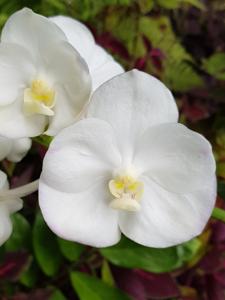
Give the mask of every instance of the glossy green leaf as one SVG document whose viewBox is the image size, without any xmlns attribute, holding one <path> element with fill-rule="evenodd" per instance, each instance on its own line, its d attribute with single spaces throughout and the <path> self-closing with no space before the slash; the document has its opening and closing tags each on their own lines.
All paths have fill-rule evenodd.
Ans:
<svg viewBox="0 0 225 300">
<path fill-rule="evenodd" d="M 100 249 L 101 254 L 106 258 L 112 263 L 119 266 L 130 268 L 139 268 L 147 271 L 152 272 L 158 273 L 171 271 L 175 269 L 180 263 L 176 248 L 172 247 L 163 249 L 149 248 L 135 243 L 131 241 L 124 237 L 117 245 L 111 247 Z"/>
<path fill-rule="evenodd" d="M 203 65 L 204 69 L 210 74 L 214 76 L 216 78 L 221 80 L 225 80 L 225 53 L 215 53 L 217 54 L 213 54 L 209 59 L 205 60 L 204 59 Z"/>
<path fill-rule="evenodd" d="M 72 285 L 74 289 L 77 293 L 79 297 L 80 300 L 131 300 L 128 296 L 118 289 L 110 286 L 105 283 L 99 279 L 95 277 L 79 272 L 72 272 L 71 275 L 71 279 Z"/>
<path fill-rule="evenodd" d="M 65 258 L 72 262 L 77 261 L 79 258 L 85 247 L 84 245 L 79 244 L 75 242 L 68 241 L 60 238 L 56 239 L 58 240 L 59 247 L 61 251 L 61 252 Z"/>
<path fill-rule="evenodd" d="M 49 229 L 45 223 L 41 214 L 39 213 L 38 213 L 35 220 L 33 231 L 33 244 L 35 256 L 38 263 L 40 267 L 45 274 L 49 276 L 52 276 L 56 274 L 60 266 L 62 257 L 61 256 L 57 241 L 55 236 Z"/>
<path fill-rule="evenodd" d="M 9 239 L 5 244 L 5 249 L 7 252 L 11 252 L 19 250 L 27 249 L 31 247 L 31 230 L 29 222 L 25 219 L 25 217 L 18 213 L 11 216 L 12 221 L 13 225 L 13 230 L 12 234 Z"/>
</svg>

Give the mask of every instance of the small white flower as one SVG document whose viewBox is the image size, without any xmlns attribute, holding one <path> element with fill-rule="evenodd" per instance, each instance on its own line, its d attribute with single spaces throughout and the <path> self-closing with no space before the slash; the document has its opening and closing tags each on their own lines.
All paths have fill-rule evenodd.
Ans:
<svg viewBox="0 0 225 300">
<path fill-rule="evenodd" d="M 62 30 L 49 19 L 34 13 L 29 9 L 25 8 L 17 12 L 10 17 L 3 28 L 1 36 L 0 53 L 0 135 L 10 138 L 14 138 L 31 137 L 39 135 L 44 132 L 49 135 L 54 135 L 60 130 L 68 125 L 73 123 L 85 104 L 89 99 L 91 88 L 91 81 L 87 65 L 76 50 L 71 46 Z"/>
<path fill-rule="evenodd" d="M 173 97 L 169 90 L 157 79 L 147 74 L 135 70 L 115 77 L 103 85 L 93 94 L 87 118 L 61 131 L 53 141 L 44 159 L 43 170 L 40 181 L 39 192 L 40 205 L 44 218 L 52 230 L 61 237 L 86 244 L 101 247 L 112 245 L 119 241 L 121 232 L 136 242 L 150 247 L 166 247 L 184 242 L 201 233 L 211 214 L 214 205 L 216 192 L 215 177 L 215 163 L 212 153 L 211 145 L 203 136 L 190 130 L 177 122 L 178 118 L 178 111 Z"/>
<path fill-rule="evenodd" d="M 10 161 L 14 162 L 18 162 L 22 160 L 25 156 L 29 150 L 32 144 L 31 139 L 27 138 L 13 139 L 9 139 L 4 137 L 0 137 L 0 161 L 6 158 Z"/>
<path fill-rule="evenodd" d="M 83 24 L 78 21 L 73 19 L 69 17 L 61 16 L 57 16 L 49 19 L 54 22 L 63 30 L 72 46 L 76 49 L 85 61 L 87 63 L 92 81 L 92 91 L 96 90 L 100 85 L 113 77 L 120 74 L 124 72 L 124 69 L 114 60 L 112 56 L 107 53 L 103 48 L 96 44 L 93 36 L 90 30 Z"/>
<path fill-rule="evenodd" d="M 12 223 L 10 219 L 10 215 L 16 212 L 22 208 L 22 200 L 16 197 L 17 198 L 9 198 L 3 199 L 5 198 L 0 198 L 0 246 L 9 238 L 12 232 Z M 8 188 L 8 184 L 6 175 L 1 170 L 0 173 L 0 191 L 7 190 Z"/>
</svg>

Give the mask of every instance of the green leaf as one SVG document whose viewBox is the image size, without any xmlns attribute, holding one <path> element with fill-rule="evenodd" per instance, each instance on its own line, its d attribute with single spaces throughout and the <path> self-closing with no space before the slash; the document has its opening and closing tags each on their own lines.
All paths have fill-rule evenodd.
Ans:
<svg viewBox="0 0 225 300">
<path fill-rule="evenodd" d="M 72 272 L 71 275 L 71 279 L 72 285 L 74 289 L 77 293 L 79 297 L 80 300 L 117 300 L 131 300 L 128 296 L 118 289 L 110 286 L 106 284 L 99 279 L 81 272 Z"/>
<path fill-rule="evenodd" d="M 217 161 L 217 166 L 216 170 L 217 176 L 221 177 L 221 178 L 225 179 L 225 161 L 219 161 L 218 163 Z"/>
<path fill-rule="evenodd" d="M 162 7 L 167 9 L 171 9 L 178 8 L 180 5 L 181 1 L 179 0 L 157 0 L 157 3 Z"/>
<path fill-rule="evenodd" d="M 57 239 L 61 252 L 65 258 L 72 262 L 74 262 L 78 260 L 85 247 L 86 246 L 73 242 L 64 240 L 64 239 L 59 238 Z"/>
<path fill-rule="evenodd" d="M 62 257 L 61 256 L 57 241 L 55 236 L 49 229 L 45 223 L 41 214 L 39 213 L 38 213 L 35 220 L 33 231 L 33 244 L 35 256 L 38 263 L 40 267 L 45 274 L 49 276 L 52 276 L 56 274 L 60 266 Z"/>
<path fill-rule="evenodd" d="M 27 287 L 30 288 L 34 287 L 35 283 L 36 284 L 38 277 L 39 270 L 35 262 L 33 261 L 31 261 L 31 263 L 28 269 L 23 272 L 19 279 L 22 284 Z"/>
<path fill-rule="evenodd" d="M 5 244 L 5 250 L 8 252 L 13 252 L 18 250 L 29 249 L 31 246 L 30 239 L 31 241 L 31 230 L 30 225 L 28 222 L 21 214 L 17 213 L 17 214 L 12 215 L 11 219 L 12 219 L 13 226 L 13 230 L 12 234 L 9 239 Z"/>
<path fill-rule="evenodd" d="M 201 241 L 197 238 L 193 239 L 192 240 L 185 243 L 177 246 L 177 252 L 180 259 L 181 266 L 184 263 L 189 262 L 198 254 L 201 249 L 202 245 Z"/>
<path fill-rule="evenodd" d="M 111 286 L 115 286 L 115 284 L 113 276 L 109 265 L 107 261 L 105 260 L 104 259 L 101 270 L 101 275 L 103 282 L 104 282 Z"/>
<path fill-rule="evenodd" d="M 215 54 L 214 54 L 209 58 L 208 59 L 203 61 L 203 66 L 206 71 L 211 75 L 220 80 L 225 80 L 225 53 L 217 53 Z"/>
<path fill-rule="evenodd" d="M 50 298 L 48 299 L 51 300 L 66 300 L 65 296 L 63 294 L 60 290 L 56 289 L 57 290 L 54 290 Z"/>
<path fill-rule="evenodd" d="M 205 7 L 201 1 L 199 0 L 157 0 L 157 3 L 162 7 L 168 9 L 174 9 L 178 8 L 183 4 L 189 4 L 196 7 L 200 9 L 205 9 Z"/>
<path fill-rule="evenodd" d="M 193 67 L 194 61 L 190 54 L 188 53 L 180 43 L 173 31 L 169 17 L 162 16 L 157 18 L 143 17 L 139 18 L 139 28 L 140 32 L 148 38 L 154 48 L 159 48 L 161 51 L 164 57 L 162 61 L 164 73 L 162 75 L 161 79 L 170 89 L 181 92 L 188 91 L 193 88 L 200 87 L 204 84 L 201 78 L 197 73 Z M 151 70 L 146 70 L 149 71 L 151 74 Z"/>
<path fill-rule="evenodd" d="M 34 141 L 46 147 L 47 148 L 48 148 L 53 139 L 53 137 L 46 135 L 41 135 L 37 137 L 34 137 L 33 139 Z"/>
<path fill-rule="evenodd" d="M 138 0 L 138 4 L 141 12 L 145 14 L 152 10 L 152 9 L 154 6 L 154 0 Z"/>
<path fill-rule="evenodd" d="M 116 245 L 111 247 L 100 249 L 100 253 L 112 263 L 116 265 L 128 268 L 139 268 L 147 271 L 156 273 L 167 272 L 171 271 L 177 268 L 180 263 L 176 248 L 173 247 L 162 249 L 151 248 L 139 245 L 123 237 L 120 242 Z"/>
<path fill-rule="evenodd" d="M 200 10 L 205 10 L 206 8 L 202 1 L 200 0 L 183 0 L 183 2 L 185 2 L 194 6 L 197 8 L 202 9 Z"/>
</svg>

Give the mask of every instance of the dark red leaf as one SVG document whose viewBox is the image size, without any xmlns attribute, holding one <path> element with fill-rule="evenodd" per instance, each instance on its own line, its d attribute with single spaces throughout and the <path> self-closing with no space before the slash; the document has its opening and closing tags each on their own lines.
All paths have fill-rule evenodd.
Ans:
<svg viewBox="0 0 225 300">
<path fill-rule="evenodd" d="M 117 283 L 120 288 L 130 295 L 136 300 L 146 300 L 150 298 L 161 299 L 180 296 L 180 294 L 176 283 L 170 274 L 155 274 L 149 273 L 139 270 L 129 270 L 120 268 L 113 268 L 113 273 L 115 277 Z"/>
<path fill-rule="evenodd" d="M 130 56 L 126 48 L 119 40 L 112 36 L 112 34 L 108 32 L 106 32 L 96 37 L 96 42 L 103 47 L 110 50 L 113 54 L 117 54 L 122 57 L 122 58 L 127 60 L 130 59 Z"/>
<path fill-rule="evenodd" d="M 7 253 L 5 257 L 4 261 L 0 266 L 0 279 L 15 280 L 18 278 L 21 273 L 28 265 L 30 260 L 29 257 L 28 253 L 24 252 L 20 252 L 16 253 Z"/>
<path fill-rule="evenodd" d="M 37 290 L 32 292 L 28 294 L 22 293 L 20 293 L 16 295 L 9 299 L 12 300 L 49 300 L 51 296 L 52 292 L 51 289 L 39 289 Z"/>
<path fill-rule="evenodd" d="M 206 291 L 208 299 L 209 300 L 224 300 L 225 298 L 225 290 L 221 285 L 215 278 L 213 275 L 208 275 L 206 278 Z"/>
</svg>

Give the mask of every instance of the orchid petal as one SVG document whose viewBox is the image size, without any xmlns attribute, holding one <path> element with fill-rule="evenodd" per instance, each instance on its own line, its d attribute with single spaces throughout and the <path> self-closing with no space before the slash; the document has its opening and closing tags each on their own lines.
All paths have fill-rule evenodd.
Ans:
<svg viewBox="0 0 225 300">
<path fill-rule="evenodd" d="M 63 42 L 56 45 L 54 43 L 45 50 L 48 55 L 48 59 L 45 66 L 48 71 L 49 69 L 47 76 L 55 82 L 54 89 L 56 94 L 55 99 L 55 115 L 51 118 L 48 132 L 46 133 L 50 135 L 55 134 L 62 128 L 74 123 L 77 115 L 88 101 L 91 90 L 91 81 L 88 69 L 86 64 L 77 51 L 67 42 Z"/>
<path fill-rule="evenodd" d="M 115 137 L 113 135 L 113 131 L 110 125 L 103 121 L 95 119 L 85 119 L 71 126 L 64 129 L 55 137 L 49 148 L 44 160 L 42 176 L 41 174 L 42 181 L 54 189 L 54 188 L 62 192 L 76 193 L 84 190 L 90 187 L 103 178 L 108 178 L 109 181 L 112 175 L 112 170 L 120 164 L 121 160 L 120 154 L 117 148 Z"/>
<path fill-rule="evenodd" d="M 88 117 L 98 118 L 104 120 L 112 125 L 117 135 L 122 153 L 126 156 L 133 154 L 129 153 L 134 146 L 139 136 L 149 127 L 158 124 L 172 122 L 177 122 L 178 116 L 178 111 L 174 100 L 169 90 L 157 79 L 145 73 L 135 70 L 117 76 L 103 84 L 93 95 L 91 101 L 88 112 Z"/>
<path fill-rule="evenodd" d="M 201 233 L 210 217 L 215 203 L 216 195 L 216 182 L 215 177 L 212 177 L 212 183 L 209 187 L 203 186 L 197 191 L 187 194 L 181 194 L 171 193 L 147 178 L 142 178 L 144 185 L 144 194 L 141 203 L 141 210 L 134 213 L 121 212 L 119 216 L 119 223 L 121 231 L 129 238 L 140 244 L 150 247 L 163 248 L 183 243 L 195 237 Z"/>
<path fill-rule="evenodd" d="M 6 158 L 6 157 L 11 150 L 12 144 L 12 140 L 10 139 L 8 139 L 4 137 L 0 137 L 0 161 L 1 161 Z M 0 179 L 1 181 L 1 177 Z"/>
<path fill-rule="evenodd" d="M 188 193 L 200 189 L 204 186 L 212 186 L 212 178 L 215 174 L 215 160 L 212 153 L 212 148 L 208 141 L 201 135 L 191 130 L 180 124 L 161 124 L 161 125 L 149 128 L 140 139 L 139 143 L 136 149 L 136 155 L 133 163 L 138 173 L 146 175 L 167 190 L 176 193 Z"/>
<path fill-rule="evenodd" d="M 42 46 L 50 45 L 52 42 L 63 41 L 67 40 L 62 30 L 47 18 L 38 14 L 34 13 L 30 8 L 24 8 L 16 12 L 12 15 L 10 17 L 3 28 L 1 36 L 1 42 L 8 43 L 15 43 L 22 46 L 28 50 L 36 58 L 40 58 L 40 52 L 42 52 Z"/>
<path fill-rule="evenodd" d="M 1 92 L 0 97 L 0 109 L 1 106 L 10 104 L 14 102 L 23 88 L 25 88 L 29 81 L 35 74 L 35 68 L 34 63 L 30 54 L 27 50 L 19 45 L 8 43 L 7 44 L 1 43 L 0 46 L 0 75 L 1 73 L 0 88 Z"/>
<path fill-rule="evenodd" d="M 7 154 L 7 158 L 9 161 L 16 162 L 20 162 L 25 156 L 31 147 L 32 143 L 31 139 L 27 138 L 22 138 L 20 139 L 16 139 L 12 140 L 12 144 L 11 151 Z"/>
<path fill-rule="evenodd" d="M 87 64 L 90 72 L 93 84 L 92 85 L 92 91 L 96 90 L 100 85 L 113 77 L 124 72 L 124 70 L 120 64 L 114 61 L 113 57 L 107 53 L 104 49 L 96 44 L 93 36 L 90 30 L 83 24 L 78 21 L 68 17 L 62 16 L 51 17 L 50 20 L 57 24 L 63 31 L 66 35 L 70 43 L 80 54 L 83 58 Z"/>
<path fill-rule="evenodd" d="M 56 17 L 51 17 L 50 20 L 56 24 L 65 34 L 67 38 L 70 43 L 80 54 L 86 62 L 89 65 L 91 61 L 91 56 L 92 56 L 95 45 L 94 37 L 93 36 L 91 32 L 85 25 L 78 21 L 69 17 L 63 16 L 54 16 Z"/>
<path fill-rule="evenodd" d="M 61 192 L 56 189 L 49 186 L 45 182 L 42 177 L 40 181 L 39 190 L 39 202 L 43 216 L 48 225 L 54 233 L 65 239 L 96 247 L 103 247 L 110 246 L 117 243 L 120 239 L 120 232 L 118 226 L 118 213 L 115 211 L 108 208 L 109 196 L 108 192 L 106 188 L 107 182 L 99 182 L 91 188 L 81 193 L 67 193 Z"/>
<path fill-rule="evenodd" d="M 22 200 L 18 198 L 19 199 L 1 199 L 0 202 L 0 246 L 9 238 L 12 232 L 12 223 L 10 219 L 10 214 L 14 213 L 22 208 Z M 8 188 L 8 184 L 6 175 L 1 171 L 0 172 L 0 190 Z"/>
<path fill-rule="evenodd" d="M 5 137 L 14 139 L 19 138 L 32 137 L 37 136 L 44 132 L 44 130 L 47 124 L 47 119 L 44 115 L 26 116 L 24 115 L 22 107 L 23 107 L 22 103 L 22 99 L 18 99 L 15 103 L 4 107 L 0 107 L 0 135 Z"/>
<path fill-rule="evenodd" d="M 26 154 L 29 149 L 30 149 L 31 145 L 31 141 L 29 138 L 17 139 L 9 139 L 4 137 L 0 137 L 0 161 L 6 158 L 10 161 L 14 162 L 18 162 L 22 160 L 22 159 Z"/>
</svg>

